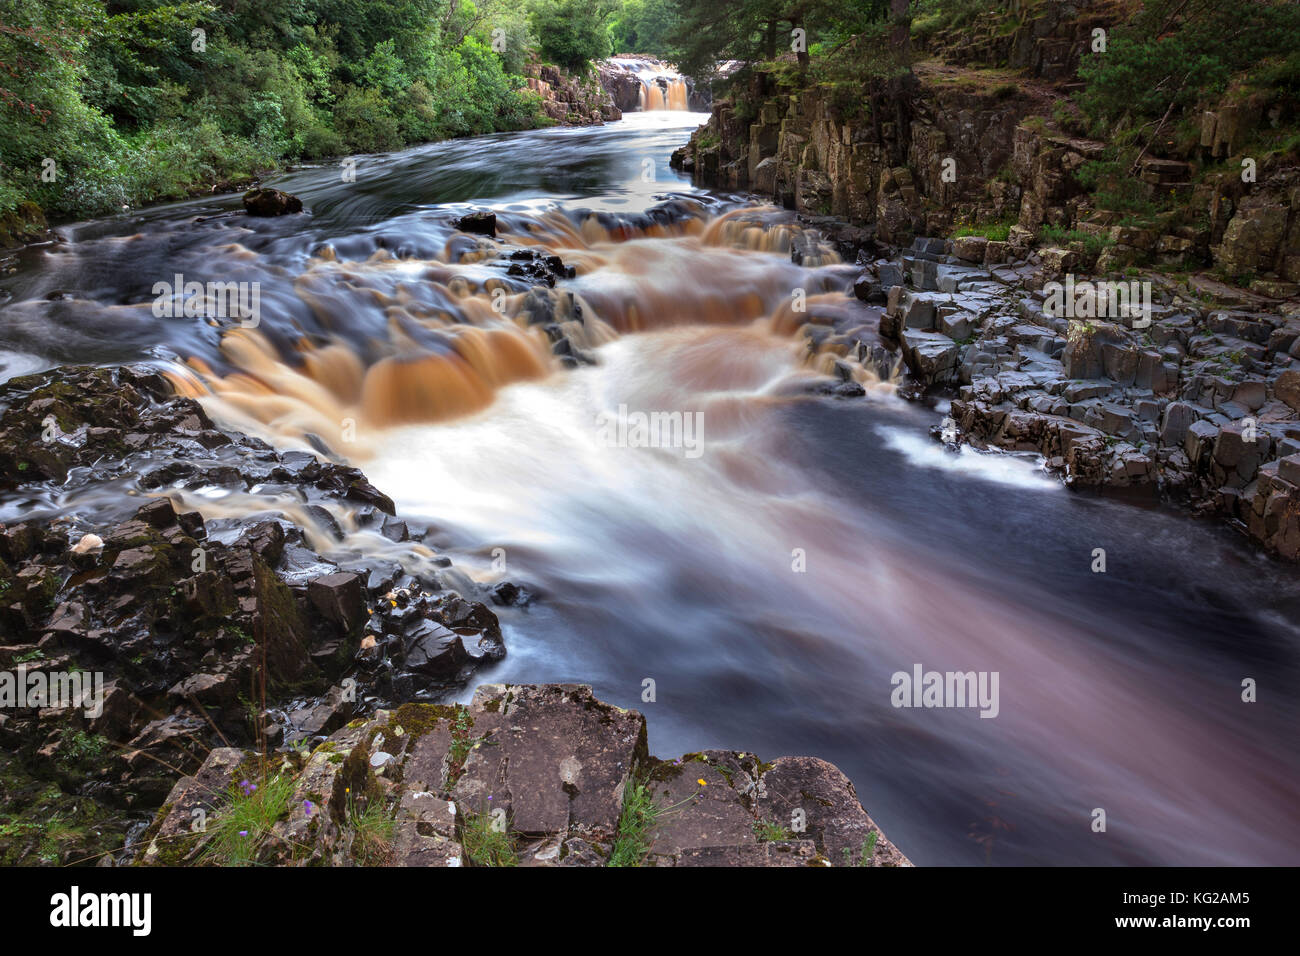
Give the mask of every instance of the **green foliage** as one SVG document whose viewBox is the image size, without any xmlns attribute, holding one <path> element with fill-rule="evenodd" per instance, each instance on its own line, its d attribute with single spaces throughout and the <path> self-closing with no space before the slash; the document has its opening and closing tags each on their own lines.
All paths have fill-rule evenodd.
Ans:
<svg viewBox="0 0 1300 956">
<path fill-rule="evenodd" d="M 574 72 L 585 72 L 592 61 L 604 58 L 610 54 L 609 22 L 613 11 L 611 5 L 603 0 L 545 0 L 545 2 L 535 2 L 529 11 L 529 25 L 539 44 L 539 52 L 543 59 Z"/>
<path fill-rule="evenodd" d="M 852 60 L 860 62 L 872 55 L 889 10 L 888 0 L 711 0 L 705 4 L 695 0 L 675 0 L 680 18 L 669 39 L 678 53 L 677 63 L 685 72 L 706 73 L 716 61 L 728 59 L 767 61 L 792 51 L 794 30 L 804 30 L 807 50 L 821 54 L 811 58 L 812 63 L 829 58 L 833 52 L 849 64 L 840 69 L 851 69 Z M 849 38 L 866 33 L 870 42 L 851 44 Z M 806 65 L 810 58 L 802 54 L 798 60 Z"/>
<path fill-rule="evenodd" d="M 226 0 L 8 0 L 0 6 L 0 214 L 34 201 L 52 218 L 98 216 L 143 203 L 246 182 L 287 161 L 397 148 L 417 142 L 539 125 L 539 103 L 521 77 L 532 43 L 523 11 L 503 0 Z M 607 15 L 568 0 L 537 0 L 546 9 L 578 9 L 577 22 L 599 24 L 599 38 L 587 37 L 589 55 L 600 55 Z M 498 53 L 490 43 L 496 29 L 505 42 Z"/>
<path fill-rule="evenodd" d="M 231 785 L 225 804 L 215 812 L 215 818 L 208 821 L 207 838 L 201 858 L 205 864 L 223 866 L 249 865 L 255 862 L 275 823 L 287 815 L 295 786 L 295 779 L 287 773 L 261 777 L 257 782 L 245 780 Z"/>
<path fill-rule="evenodd" d="M 1041 229 L 1039 238 L 1043 241 L 1059 245 L 1066 245 L 1077 243 L 1082 245 L 1086 254 L 1090 256 L 1096 256 L 1105 248 L 1114 245 L 1114 241 L 1105 235 L 1083 232 L 1079 230 L 1070 230 L 1050 224 L 1044 224 Z"/>
<path fill-rule="evenodd" d="M 626 0 L 613 16 L 610 25 L 610 33 L 613 53 L 642 53 L 658 57 L 669 62 L 675 62 L 680 52 L 672 38 L 679 24 L 678 8 L 674 0 Z"/>
<path fill-rule="evenodd" d="M 369 799 L 360 810 L 349 793 L 347 805 L 348 824 L 353 833 L 351 848 L 353 857 L 361 866 L 378 866 L 391 864 L 393 854 L 393 839 L 397 822 L 388 814 L 382 799 Z"/>
<path fill-rule="evenodd" d="M 1077 178 L 1081 185 L 1093 194 L 1093 201 L 1099 208 L 1142 216 L 1152 216 L 1161 211 L 1161 205 L 1151 195 L 1146 184 L 1130 173 L 1138 151 L 1124 144 L 1122 136 L 1107 149 L 1102 158 L 1085 162 L 1078 171 Z"/>
<path fill-rule="evenodd" d="M 1015 223 L 1007 222 L 970 225 L 961 225 L 951 233 L 953 238 L 968 236 L 981 236 L 993 241 L 1006 241 L 1009 236 L 1011 227 Z"/>
<path fill-rule="evenodd" d="M 608 863 L 609 867 L 636 867 L 642 864 L 651 846 L 653 831 L 662 811 L 657 807 L 647 786 L 629 781 L 625 789 L 623 805 L 615 845 Z"/>
<path fill-rule="evenodd" d="M 1118 127 L 1144 123 L 1158 127 L 1166 114 L 1178 115 L 1203 99 L 1224 92 L 1232 76 L 1272 57 L 1277 80 L 1294 83 L 1300 71 L 1295 49 L 1300 32 L 1300 5 L 1265 0 L 1147 0 L 1129 21 L 1112 31 L 1106 52 L 1086 56 L 1079 71 L 1087 85 L 1078 102 L 1096 132 L 1102 135 Z"/>
<path fill-rule="evenodd" d="M 989 11 L 989 0 L 917 0 L 912 26 L 912 35 L 923 42 L 936 32 L 968 26 L 981 16 L 986 15 Z"/>
<path fill-rule="evenodd" d="M 794 839 L 795 835 L 785 826 L 767 821 L 756 821 L 753 827 L 756 837 L 762 842 L 780 842 Z"/>
<path fill-rule="evenodd" d="M 460 837 L 466 856 L 473 866 L 512 867 L 519 863 L 508 830 L 508 825 L 502 827 L 497 821 L 501 818 L 485 811 L 481 813 L 463 813 Z"/>
</svg>

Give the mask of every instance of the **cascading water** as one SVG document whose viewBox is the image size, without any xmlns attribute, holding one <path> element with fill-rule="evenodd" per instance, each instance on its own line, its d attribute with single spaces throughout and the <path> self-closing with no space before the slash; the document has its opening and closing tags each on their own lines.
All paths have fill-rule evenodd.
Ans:
<svg viewBox="0 0 1300 956">
<path fill-rule="evenodd" d="M 848 403 L 808 394 L 845 352 L 828 329 L 872 318 L 845 290 L 854 272 L 783 212 L 703 195 L 666 173 L 668 154 L 702 116 L 651 110 L 598 129 L 558 129 L 434 145 L 360 160 L 355 183 L 341 183 L 336 167 L 300 170 L 273 183 L 302 196 L 312 215 L 253 221 L 234 211 L 238 199 L 201 200 L 65 229 L 67 244 L 25 252 L 0 315 L 1 367 L 24 371 L 61 362 L 153 360 L 222 422 L 277 444 L 350 458 L 411 517 L 429 520 L 458 568 L 485 584 L 506 576 L 541 595 L 529 609 L 501 609 L 509 656 L 480 680 L 592 682 L 600 697 L 646 711 L 660 753 L 715 747 L 822 756 L 846 770 L 881 827 L 918 863 L 1298 863 L 1296 706 L 1266 687 L 1296 686 L 1300 613 L 1284 570 L 1223 531 L 1163 510 L 1070 494 L 1020 457 L 945 452 L 925 435 L 936 413 L 897 398 L 886 374 L 850 362 L 867 397 Z M 1002 697 L 996 720 L 965 710 L 912 711 L 891 706 L 891 673 L 925 669 L 999 671 Z M 153 285 L 180 272 L 188 279 L 260 282 L 262 323 L 155 317 Z M 695 416 L 697 449 L 613 443 L 598 423 L 623 409 Z M 211 518 L 279 509 L 311 529 L 315 519 L 295 501 L 170 489 Z M 412 548 L 359 529 L 341 511 L 342 544 L 318 533 L 311 543 L 421 561 Z M 456 216 L 485 205 L 495 209 L 502 244 L 452 228 Z M 103 499 L 58 497 L 12 506 L 93 516 Z M 1240 702 L 1241 678 L 1261 680 L 1260 703 Z M 1087 573 L 1096 546 L 1108 549 L 1109 574 Z M 1092 833 L 1090 812 L 1106 808 L 1109 832 Z M 643 679 L 656 680 L 657 701 L 641 703 Z M 805 291 L 806 312 L 791 307 L 793 289 Z M 555 286 L 528 271 L 547 267 Z"/>
<path fill-rule="evenodd" d="M 633 75 L 639 84 L 637 109 L 641 111 L 654 111 L 665 110 L 688 111 L 690 93 L 687 81 L 670 66 L 652 58 L 646 57 L 615 57 L 605 61 L 609 67 Z"/>
</svg>

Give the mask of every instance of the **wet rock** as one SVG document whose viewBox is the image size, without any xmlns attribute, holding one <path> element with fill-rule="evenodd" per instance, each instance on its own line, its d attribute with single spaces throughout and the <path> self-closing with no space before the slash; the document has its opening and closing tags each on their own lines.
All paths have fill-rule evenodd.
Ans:
<svg viewBox="0 0 1300 956">
<path fill-rule="evenodd" d="M 354 635 L 361 629 L 366 620 L 362 583 L 359 575 L 348 572 L 338 572 L 316 578 L 308 584 L 307 595 L 311 607 L 327 622 L 339 632 L 345 635 Z"/>
<path fill-rule="evenodd" d="M 403 660 L 405 669 L 427 676 L 446 679 L 454 677 L 473 660 L 468 653 L 460 636 L 448 628 L 429 619 L 420 619 L 411 623 L 403 635 Z"/>
<path fill-rule="evenodd" d="M 457 229 L 464 232 L 495 237 L 496 233 L 496 213 L 489 211 L 475 211 L 457 219 L 454 224 Z"/>
<path fill-rule="evenodd" d="M 884 835 L 860 804 L 852 783 L 833 765 L 814 757 L 784 757 L 776 760 L 761 778 L 763 786 L 756 808 L 760 815 L 784 823 L 800 810 L 806 829 L 801 832 L 814 842 L 820 853 L 836 865 L 871 866 L 909 866 L 910 862 Z M 864 860 L 864 849 L 875 834 L 874 852 Z"/>
<path fill-rule="evenodd" d="M 285 736 L 286 742 L 291 743 L 297 740 L 333 733 L 345 724 L 355 712 L 355 704 L 352 699 L 353 693 L 337 686 L 331 688 L 322 698 L 290 712 L 288 718 L 291 729 Z"/>
<path fill-rule="evenodd" d="M 302 212 L 303 208 L 302 200 L 297 197 L 279 190 L 267 187 L 258 187 L 249 190 L 245 193 L 242 200 L 246 211 L 249 215 L 261 217 L 271 217 Z"/>
</svg>

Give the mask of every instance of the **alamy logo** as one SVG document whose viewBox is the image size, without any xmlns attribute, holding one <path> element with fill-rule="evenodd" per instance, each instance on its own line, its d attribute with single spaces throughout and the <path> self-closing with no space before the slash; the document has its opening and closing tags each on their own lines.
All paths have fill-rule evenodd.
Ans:
<svg viewBox="0 0 1300 956">
<path fill-rule="evenodd" d="M 50 925 L 60 928 L 97 927 L 130 927 L 136 937 L 148 936 L 151 931 L 151 893 L 81 893 L 78 886 L 73 885 L 68 893 L 54 894 L 51 898 Z"/>
<path fill-rule="evenodd" d="M 900 671 L 893 674 L 890 681 L 894 688 L 891 694 L 891 705 L 896 708 L 980 708 L 980 718 L 996 718 L 1000 710 L 999 697 L 999 672 L 949 672 L 923 671 L 922 664 L 916 663 L 911 673 Z"/>
<path fill-rule="evenodd" d="M 260 282 L 212 281 L 205 284 L 196 280 L 187 282 L 178 272 L 171 283 L 164 281 L 156 282 L 151 290 L 155 298 L 152 309 L 153 315 L 158 318 L 200 317 L 238 319 L 243 327 L 254 328 L 260 323 Z"/>
<path fill-rule="evenodd" d="M 102 672 L 47 672 L 39 670 L 30 671 L 22 664 L 14 671 L 0 671 L 0 708 L 36 708 L 82 708 L 85 718 L 98 718 L 103 712 L 103 692 L 104 676 Z"/>
<path fill-rule="evenodd" d="M 685 458 L 699 458 L 702 453 L 703 412 L 629 412 L 626 404 L 620 404 L 616 414 L 604 412 L 597 415 L 596 424 L 600 430 L 602 442 L 608 447 L 657 448 L 682 448 Z"/>
<path fill-rule="evenodd" d="M 1065 283 L 1051 282 L 1045 284 L 1043 290 L 1046 296 L 1044 310 L 1049 316 L 1073 319 L 1108 318 L 1132 318 L 1132 327 L 1138 329 L 1150 327 L 1151 321 L 1152 290 L 1150 281 L 1115 282 L 1111 281 L 1085 281 L 1076 283 L 1074 274 L 1067 274 Z"/>
</svg>

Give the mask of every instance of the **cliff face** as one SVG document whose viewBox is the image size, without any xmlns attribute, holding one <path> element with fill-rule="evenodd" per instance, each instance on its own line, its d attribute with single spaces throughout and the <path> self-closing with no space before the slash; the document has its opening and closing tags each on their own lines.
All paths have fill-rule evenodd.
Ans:
<svg viewBox="0 0 1300 956">
<path fill-rule="evenodd" d="M 622 118 L 622 111 L 598 79 L 591 75 L 575 77 L 553 65 L 533 63 L 527 67 L 528 88 L 541 95 L 543 113 L 558 124 L 575 126 L 599 125 Z"/>
<path fill-rule="evenodd" d="M 1263 295 L 1286 299 L 1300 290 L 1300 168 L 1279 158 L 1260 158 L 1255 182 L 1243 181 L 1241 153 L 1253 130 L 1295 122 L 1288 104 L 1224 100 L 1201 112 L 1200 146 L 1180 156 L 1143 155 L 1113 175 L 1130 181 L 1151 212 L 1140 217 L 1105 211 L 1079 176 L 1086 164 L 1105 160 L 1110 143 L 1078 136 L 1061 126 L 1080 56 L 1093 30 L 1117 14 L 1112 4 L 1045 5 L 1011 32 L 999 32 L 997 16 L 973 33 L 940 33 L 928 38 L 931 51 L 946 58 L 918 61 L 911 76 L 867 81 L 853 101 L 825 87 L 790 88 L 775 72 L 755 72 L 747 86 L 714 104 L 710 119 L 674 157 L 674 165 L 713 187 L 756 192 L 803 214 L 839 216 L 872 230 L 879 241 L 900 246 L 916 236 L 948 235 L 961 227 L 1010 226 L 1010 238 L 1026 245 L 1046 227 L 1075 234 L 1100 272 L 1141 264 L 1172 268 L 1212 268 Z"/>
<path fill-rule="evenodd" d="M 1007 97 L 965 88 L 928 85 L 916 79 L 892 82 L 872 91 L 863 115 L 849 115 L 820 87 L 795 93 L 775 93 L 771 76 L 758 75 L 752 85 L 760 104 L 753 118 L 742 115 L 732 101 L 716 103 L 709 121 L 675 157 L 678 166 L 695 172 L 706 183 L 730 189 L 752 189 L 796 210 L 814 215 L 835 215 L 876 226 L 881 240 L 899 243 L 912 234 L 935 233 L 962 216 L 999 218 L 1017 205 L 1021 187 L 996 179 L 1013 158 L 1016 126 L 1033 108 L 1029 98 L 1017 95 Z"/>
</svg>

